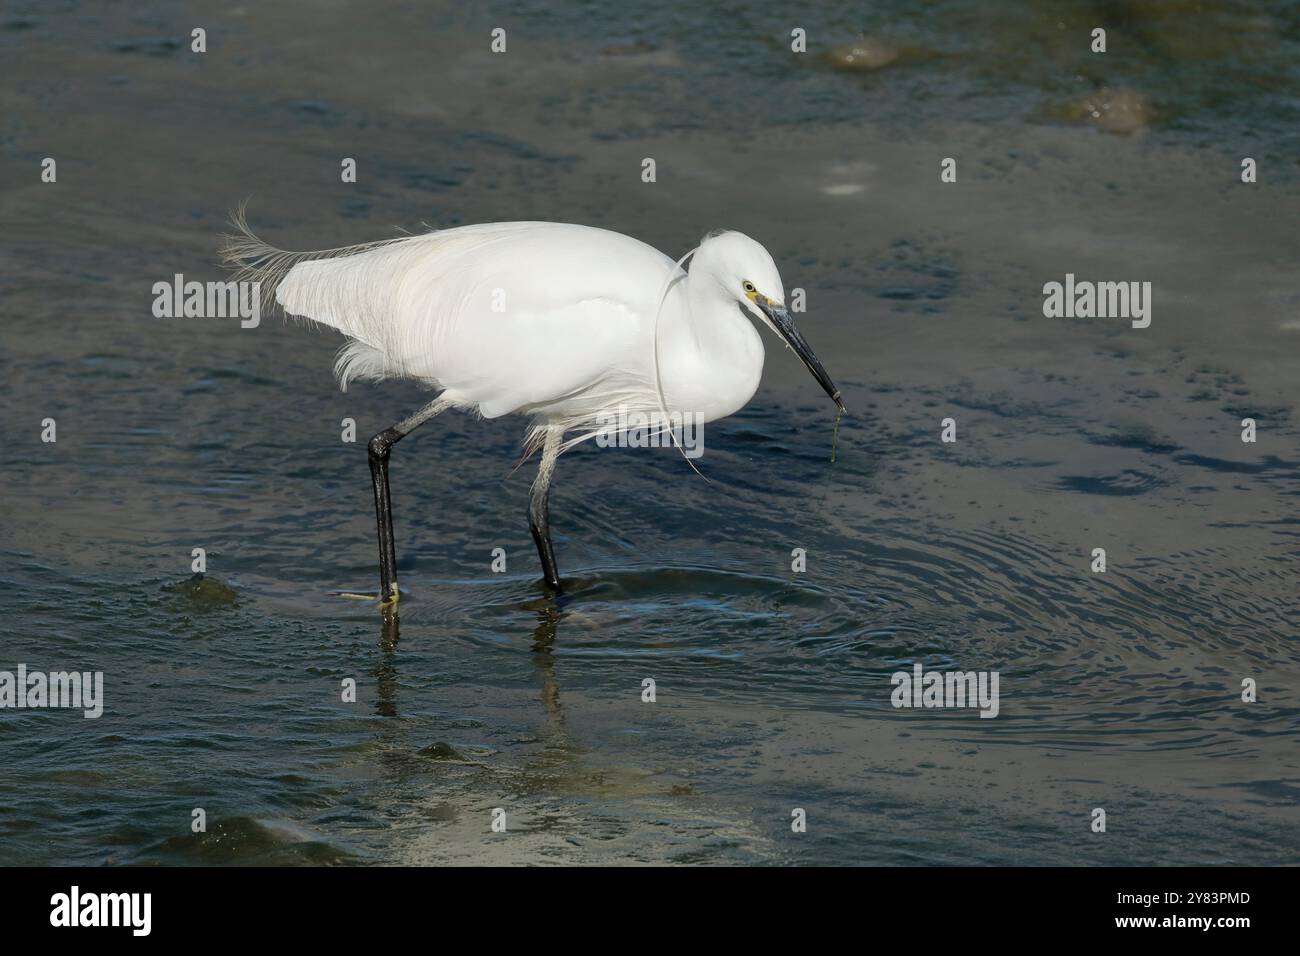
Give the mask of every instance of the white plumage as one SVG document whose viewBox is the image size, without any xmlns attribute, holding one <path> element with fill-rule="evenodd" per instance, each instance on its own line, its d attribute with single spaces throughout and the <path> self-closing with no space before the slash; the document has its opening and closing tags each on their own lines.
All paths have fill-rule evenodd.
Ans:
<svg viewBox="0 0 1300 956">
<path fill-rule="evenodd" d="M 348 337 L 335 366 L 340 383 L 396 377 L 417 380 L 441 391 L 437 401 L 397 427 L 371 453 L 382 457 L 383 502 L 375 472 L 382 552 L 387 494 L 387 447 L 444 407 L 461 407 L 491 418 L 518 412 L 533 418 L 527 449 L 546 448 L 540 478 L 543 531 L 546 487 L 555 456 L 571 445 L 610 429 L 610 421 L 646 418 L 662 429 L 686 416 L 705 423 L 734 413 L 752 397 L 760 381 L 764 350 L 752 316 L 785 338 L 840 407 L 839 394 L 793 325 L 776 265 L 760 244 L 737 232 L 712 233 L 693 251 L 689 274 L 670 258 L 638 240 L 607 230 L 571 224 L 522 222 L 475 225 L 313 253 L 291 253 L 268 246 L 250 232 L 241 212 L 223 255 L 241 280 L 261 282 L 264 302 L 273 298 L 287 313 L 336 329 Z M 546 561 L 537 520 L 532 527 Z"/>
<path fill-rule="evenodd" d="M 759 382 L 763 357 L 761 339 L 737 307 L 740 279 L 729 297 L 712 296 L 714 282 L 691 282 L 670 258 L 638 240 L 606 230 L 571 224 L 520 222 L 468 226 L 319 253 L 288 253 L 268 247 L 247 231 L 226 252 L 246 265 L 240 278 L 258 280 L 286 312 L 338 330 L 349 338 L 335 368 L 343 388 L 354 379 L 412 378 L 443 390 L 451 404 L 494 418 L 514 412 L 567 422 L 569 430 L 588 428 L 593 415 L 622 406 L 652 415 L 661 407 L 655 380 L 655 331 L 658 311 L 658 363 L 666 412 L 699 413 L 706 422 L 733 413 L 751 397 Z M 753 272 L 764 292 L 779 302 L 784 296 L 774 264 L 757 243 L 733 232 L 707 238 L 691 268 L 699 276 L 704 252 L 755 252 Z M 695 303 L 705 314 L 693 315 L 690 285 L 695 284 Z M 711 250 L 715 244 L 740 248 Z"/>
<path fill-rule="evenodd" d="M 338 329 L 355 341 L 342 355 L 338 368 L 339 379 L 402 377 L 419 379 L 449 390 L 458 403 L 475 406 L 486 418 L 536 409 L 639 368 L 646 351 L 656 297 L 674 262 L 635 240 L 602 230 L 542 223 L 506 223 L 459 228 L 398 241 L 346 257 L 295 264 L 277 290 L 277 301 L 286 311 Z"/>
</svg>

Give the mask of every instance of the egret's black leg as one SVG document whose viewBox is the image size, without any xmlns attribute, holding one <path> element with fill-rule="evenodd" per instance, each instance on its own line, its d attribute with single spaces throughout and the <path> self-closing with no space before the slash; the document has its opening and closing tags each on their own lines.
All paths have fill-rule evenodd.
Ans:
<svg viewBox="0 0 1300 956">
<path fill-rule="evenodd" d="M 530 529 L 538 550 L 546 584 L 557 594 L 561 592 L 553 546 L 550 536 L 547 495 L 543 492 L 540 498 L 534 497 L 529 509 Z"/>
<path fill-rule="evenodd" d="M 560 429 L 554 427 L 548 430 L 537 475 L 531 489 L 529 513 L 530 529 L 538 551 L 546 584 L 557 594 L 562 593 L 549 528 L 549 489 L 563 433 Z"/>
<path fill-rule="evenodd" d="M 392 446 L 416 428 L 446 408 L 449 403 L 439 398 L 408 418 L 372 437 L 368 444 L 369 461 L 373 485 L 377 519 L 380 559 L 380 603 L 386 604 L 397 601 L 399 595 L 396 574 L 396 557 L 388 474 L 388 464 Z"/>
<path fill-rule="evenodd" d="M 388 464 L 391 446 L 404 435 L 395 428 L 390 428 L 372 437 L 368 445 L 370 470 L 372 477 L 378 528 L 380 572 L 381 587 L 379 596 L 381 603 L 395 597 L 396 574 L 396 563 L 388 473 Z"/>
</svg>

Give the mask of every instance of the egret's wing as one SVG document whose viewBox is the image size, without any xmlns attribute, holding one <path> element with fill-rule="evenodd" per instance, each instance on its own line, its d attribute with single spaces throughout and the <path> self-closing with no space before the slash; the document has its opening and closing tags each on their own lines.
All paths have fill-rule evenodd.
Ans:
<svg viewBox="0 0 1300 956">
<path fill-rule="evenodd" d="M 674 262 L 649 246 L 617 233 L 576 225 L 522 222 L 463 227 L 362 247 L 357 253 L 294 263 L 276 289 L 277 302 L 288 312 L 337 329 L 354 340 L 341 355 L 337 373 L 344 385 L 352 378 L 412 377 L 436 383 L 489 417 L 553 403 L 603 384 L 616 391 L 620 380 L 644 377 L 655 307 Z"/>
</svg>

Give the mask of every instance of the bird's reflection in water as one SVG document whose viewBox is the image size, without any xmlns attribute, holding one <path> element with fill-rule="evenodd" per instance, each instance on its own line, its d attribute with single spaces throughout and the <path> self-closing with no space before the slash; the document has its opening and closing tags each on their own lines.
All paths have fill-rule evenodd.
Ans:
<svg viewBox="0 0 1300 956">
<path fill-rule="evenodd" d="M 383 720 L 376 731 L 381 763 L 396 781 L 425 780 L 422 798 L 435 802 L 433 811 L 457 820 L 467 807 L 496 806 L 502 792 L 509 793 L 526 826 L 553 837 L 569 832 L 576 838 L 589 833 L 590 819 L 580 820 L 558 809 L 564 799 L 634 800 L 644 797 L 680 797 L 684 791 L 679 781 L 665 779 L 660 772 L 622 762 L 611 763 L 570 738 L 557 672 L 557 641 L 562 629 L 576 633 L 593 626 L 590 617 L 561 597 L 533 594 L 511 607 L 522 639 L 531 622 L 531 662 L 536 678 L 540 714 L 522 719 L 536 728 L 526 739 L 516 734 L 508 753 L 481 755 L 457 742 L 412 740 L 412 724 L 395 720 Z M 384 717 L 398 717 L 400 695 L 397 662 L 399 623 L 395 613 L 385 616 L 380 631 L 381 658 L 374 667 L 377 695 L 375 714 Z M 510 654 L 522 651 L 522 640 Z M 432 769 L 437 776 L 424 778 Z"/>
<path fill-rule="evenodd" d="M 535 612 L 537 621 L 533 634 L 532 650 L 539 681 L 541 700 L 546 717 L 546 727 L 543 734 L 550 746 L 564 745 L 564 721 L 554 663 L 553 648 L 561 615 L 560 604 L 549 594 L 542 598 L 524 603 L 521 608 Z M 375 714 L 388 717 L 397 717 L 396 691 L 397 685 L 396 651 L 400 638 L 400 621 L 396 608 L 383 608 L 379 644 L 381 655 L 374 669 L 376 692 Z"/>
<path fill-rule="evenodd" d="M 379 716 L 393 717 L 397 716 L 395 693 L 397 677 L 395 654 L 399 638 L 399 622 L 396 608 L 388 607 L 381 609 L 382 618 L 380 640 L 381 655 L 375 669 L 376 702 L 375 711 Z"/>
<path fill-rule="evenodd" d="M 381 609 L 381 621 L 380 646 L 387 650 L 394 650 L 399 640 L 399 618 L 396 606 L 386 606 Z"/>
<path fill-rule="evenodd" d="M 562 619 L 569 634 L 593 626 L 589 616 L 548 595 L 523 606 L 537 614 L 538 623 L 534 629 L 532 651 L 544 715 L 538 734 L 539 748 L 523 756 L 514 773 L 513 782 L 518 793 L 551 800 L 558 796 L 626 800 L 649 796 L 661 797 L 678 794 L 657 772 L 621 761 L 614 763 L 604 756 L 570 739 L 557 676 L 555 646 Z M 586 833 L 590 820 L 582 821 L 562 815 L 551 817 L 549 824 L 557 833 L 570 826 L 575 835 Z"/>
<path fill-rule="evenodd" d="M 559 686 L 555 673 L 553 648 L 561 615 L 559 603 L 550 595 L 529 605 L 538 615 L 538 623 L 534 630 L 532 650 L 540 684 L 541 700 L 546 716 L 546 726 L 543 734 L 550 746 L 562 746 L 565 742 L 564 718 L 560 702 Z"/>
</svg>

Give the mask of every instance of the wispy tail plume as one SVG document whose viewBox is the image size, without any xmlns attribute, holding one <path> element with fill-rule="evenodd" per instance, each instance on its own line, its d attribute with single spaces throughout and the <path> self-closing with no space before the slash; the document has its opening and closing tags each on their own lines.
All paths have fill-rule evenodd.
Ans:
<svg viewBox="0 0 1300 956">
<path fill-rule="evenodd" d="M 409 238 L 401 237 L 324 250 L 297 252 L 284 250 L 270 245 L 255 235 L 248 224 L 246 212 L 249 200 L 243 200 L 232 213 L 230 222 L 235 231 L 222 235 L 222 244 L 218 250 L 222 265 L 233 271 L 232 280 L 256 282 L 260 285 L 262 313 L 267 314 L 278 306 L 276 290 L 294 266 L 305 262 L 350 256 Z"/>
</svg>

